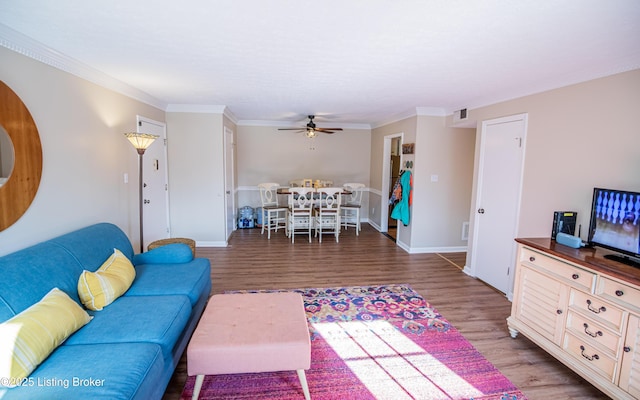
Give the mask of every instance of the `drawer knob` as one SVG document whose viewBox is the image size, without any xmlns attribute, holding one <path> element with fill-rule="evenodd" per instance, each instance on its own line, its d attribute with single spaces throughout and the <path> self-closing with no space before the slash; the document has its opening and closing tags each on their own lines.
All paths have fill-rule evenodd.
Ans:
<svg viewBox="0 0 640 400">
<path fill-rule="evenodd" d="M 628 346 L 624 346 L 623 350 L 625 351 L 623 352 L 627 352 L 627 353 L 631 351 L 631 348 Z"/>
<path fill-rule="evenodd" d="M 615 292 L 616 296 L 620 297 L 624 295 L 624 292 L 621 290 L 616 290 Z"/>
<path fill-rule="evenodd" d="M 559 309 L 556 311 L 558 315 L 560 315 L 564 312 L 560 309 Z"/>
<path fill-rule="evenodd" d="M 585 349 L 585 348 L 582 344 L 580 347 L 581 351 L 581 355 L 585 358 L 590 361 L 597 360 L 599 359 L 599 356 L 596 354 L 592 354 L 594 355 L 590 356 L 584 353 Z"/>
<path fill-rule="evenodd" d="M 579 279 L 579 275 L 574 273 L 572 276 L 573 279 L 575 280 Z"/>
<path fill-rule="evenodd" d="M 530 256 L 529 259 L 530 262 L 534 262 L 535 261 L 535 257 L 534 256 Z"/>
<path fill-rule="evenodd" d="M 598 314 L 602 312 L 606 312 L 606 308 L 603 306 L 600 307 L 596 309 L 597 308 L 592 307 L 592 303 L 591 300 L 587 299 L 586 302 L 587 304 L 587 308 L 592 312 Z"/>
<path fill-rule="evenodd" d="M 595 338 L 596 337 L 601 336 L 604 334 L 600 331 L 596 331 L 595 333 L 590 332 L 588 329 L 589 325 L 586 323 L 583 324 L 584 328 L 584 332 L 588 335 Z"/>
</svg>

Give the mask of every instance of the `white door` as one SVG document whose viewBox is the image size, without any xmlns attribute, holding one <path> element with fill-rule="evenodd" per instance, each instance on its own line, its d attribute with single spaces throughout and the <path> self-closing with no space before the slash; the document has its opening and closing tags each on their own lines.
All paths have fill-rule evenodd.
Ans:
<svg viewBox="0 0 640 400">
<path fill-rule="evenodd" d="M 164 123 L 138 116 L 138 133 L 148 133 L 160 136 L 147 148 L 143 156 L 143 237 L 144 243 L 142 248 L 146 249 L 148 244 L 156 240 L 170 237 L 168 198 L 168 173 L 166 143 L 166 127 Z"/>
<path fill-rule="evenodd" d="M 225 157 L 224 161 L 225 169 L 225 197 L 226 231 L 226 239 L 228 240 L 236 226 L 235 203 L 235 193 L 234 170 L 234 148 L 233 131 L 225 126 L 224 129 L 224 135 Z"/>
<path fill-rule="evenodd" d="M 514 267 L 516 246 L 514 241 L 517 229 L 520 200 L 524 147 L 527 123 L 527 115 L 524 114 L 482 122 L 479 173 L 475 208 L 476 213 L 472 255 L 472 269 L 477 277 L 497 289 L 505 293 L 509 291 L 511 284 L 510 272 Z"/>
</svg>

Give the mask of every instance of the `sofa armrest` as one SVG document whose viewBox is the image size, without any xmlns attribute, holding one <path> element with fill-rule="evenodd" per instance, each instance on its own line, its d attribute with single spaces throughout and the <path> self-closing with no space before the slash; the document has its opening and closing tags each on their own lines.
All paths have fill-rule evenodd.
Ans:
<svg viewBox="0 0 640 400">
<path fill-rule="evenodd" d="M 193 260 L 193 254 L 191 249 L 187 244 L 179 243 L 174 243 L 161 246 L 146 252 L 134 255 L 132 261 L 133 265 L 150 264 L 163 264 L 186 263 Z"/>
</svg>

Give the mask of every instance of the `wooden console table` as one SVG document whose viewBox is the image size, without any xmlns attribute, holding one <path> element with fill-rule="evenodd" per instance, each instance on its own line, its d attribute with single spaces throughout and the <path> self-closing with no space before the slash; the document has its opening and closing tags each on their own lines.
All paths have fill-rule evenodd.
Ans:
<svg viewBox="0 0 640 400">
<path fill-rule="evenodd" d="M 514 293 L 511 315 L 507 321 L 512 338 L 521 333 L 608 395 L 617 399 L 640 399 L 640 269 L 603 258 L 604 252 L 588 249 L 575 249 L 561 245 L 547 238 L 517 239 L 518 247 Z"/>
</svg>

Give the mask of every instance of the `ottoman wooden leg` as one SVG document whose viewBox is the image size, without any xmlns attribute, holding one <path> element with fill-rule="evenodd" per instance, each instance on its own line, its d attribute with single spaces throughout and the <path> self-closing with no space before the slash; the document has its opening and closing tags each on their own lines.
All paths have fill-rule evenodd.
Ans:
<svg viewBox="0 0 640 400">
<path fill-rule="evenodd" d="M 296 371 L 298 375 L 303 391 L 306 400 L 310 400 L 310 394 L 309 389 L 306 378 L 305 371 L 302 369 L 300 369 Z"/>
<path fill-rule="evenodd" d="M 204 378 L 204 375 L 197 375 L 192 396 L 192 400 L 197 400 L 199 396 L 203 382 Z"/>
</svg>

